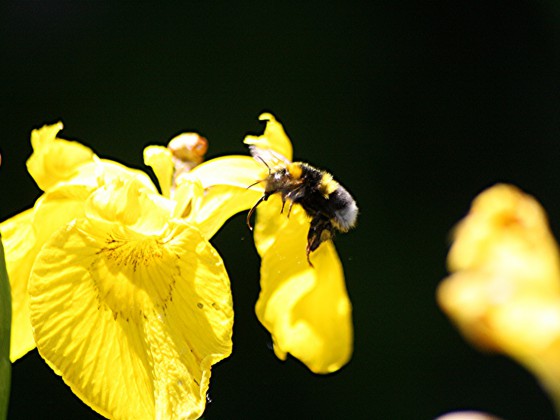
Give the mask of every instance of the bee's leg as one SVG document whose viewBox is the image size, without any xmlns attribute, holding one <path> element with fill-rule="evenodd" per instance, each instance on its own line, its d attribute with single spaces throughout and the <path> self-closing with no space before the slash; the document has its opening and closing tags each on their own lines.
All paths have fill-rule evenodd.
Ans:
<svg viewBox="0 0 560 420">
<path fill-rule="evenodd" d="M 291 211 L 292 208 L 294 204 L 294 201 L 290 201 L 290 205 L 288 211 L 287 218 L 289 218 Z"/>
<path fill-rule="evenodd" d="M 285 200 L 289 200 L 290 204 L 287 217 L 289 218 L 291 211 L 292 208 L 295 203 L 300 201 L 303 196 L 304 189 L 302 184 L 295 189 L 287 194 L 286 195 L 283 199 Z"/>
<path fill-rule="evenodd" d="M 286 200 L 286 196 L 282 195 L 282 201 L 281 214 L 282 214 L 284 209 Z"/>
<path fill-rule="evenodd" d="M 310 261 L 309 257 L 310 253 L 316 250 L 320 245 L 322 243 L 333 238 L 333 228 L 332 224 L 329 219 L 325 216 L 321 214 L 316 214 L 311 221 L 309 230 L 308 235 L 308 241 L 306 249 L 308 263 L 313 267 Z"/>
<path fill-rule="evenodd" d="M 268 196 L 267 194 L 266 194 L 262 196 L 250 210 L 248 213 L 246 220 L 246 223 L 250 230 L 253 230 L 253 228 L 250 220 L 252 215 L 256 209 L 258 205 L 262 202 L 267 200 Z"/>
<path fill-rule="evenodd" d="M 307 261 L 308 263 L 311 268 L 315 268 L 314 267 L 310 260 L 310 252 L 311 252 L 309 248 L 309 247 L 308 245 L 306 249 L 306 253 Z"/>
</svg>

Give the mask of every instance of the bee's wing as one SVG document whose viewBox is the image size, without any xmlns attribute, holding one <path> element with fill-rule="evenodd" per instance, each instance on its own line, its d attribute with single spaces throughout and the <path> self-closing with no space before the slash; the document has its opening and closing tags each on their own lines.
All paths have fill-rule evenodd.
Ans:
<svg viewBox="0 0 560 420">
<path fill-rule="evenodd" d="M 257 160 L 265 164 L 269 169 L 273 170 L 279 167 L 284 167 L 291 162 L 281 154 L 271 149 L 266 148 L 262 148 L 255 146 L 251 145 L 249 148 L 251 155 Z"/>
</svg>

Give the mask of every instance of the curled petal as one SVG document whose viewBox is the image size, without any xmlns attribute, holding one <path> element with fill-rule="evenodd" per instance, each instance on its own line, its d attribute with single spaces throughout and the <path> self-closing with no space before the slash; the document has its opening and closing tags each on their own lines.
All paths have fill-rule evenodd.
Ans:
<svg viewBox="0 0 560 420">
<path fill-rule="evenodd" d="M 31 317 L 38 349 L 47 362 L 64 380 L 81 399 L 101 414 L 115 419 L 198 418 L 204 410 L 212 365 L 230 354 L 233 316 L 229 281 L 220 257 L 195 228 L 183 223 L 172 223 L 159 235 L 142 235 L 120 225 L 106 230 L 83 219 L 58 231 L 44 247 L 36 261 L 30 282 Z"/>
<path fill-rule="evenodd" d="M 336 251 L 331 241 L 322 244 L 311 256 L 314 268 L 309 266 L 305 253 L 309 223 L 302 209 L 294 207 L 289 219 L 284 216 L 277 216 L 286 220 L 262 255 L 261 278 L 261 291 L 256 307 L 256 312 L 260 321 L 272 334 L 275 353 L 281 359 L 286 359 L 286 353 L 290 353 L 307 365 L 309 369 L 316 373 L 329 373 L 340 369 L 351 357 L 353 346 L 353 335 L 351 305 L 346 291 L 343 271 Z M 271 197 L 270 203 L 264 203 L 263 208 L 269 206 L 279 213 L 281 205 L 279 197 Z"/>
<path fill-rule="evenodd" d="M 279 154 L 290 161 L 293 159 L 293 151 L 291 142 L 286 134 L 282 124 L 278 122 L 272 114 L 268 113 L 264 113 L 259 116 L 259 120 L 267 122 L 265 130 L 263 134 L 259 136 L 248 135 L 245 139 L 244 143 L 258 147 L 260 149 L 271 150 Z"/>
<path fill-rule="evenodd" d="M 34 150 L 27 162 L 27 167 L 29 172 L 39 187 L 44 191 L 46 191 L 57 183 L 62 181 L 66 181 L 75 175 L 79 166 L 85 163 L 92 162 L 94 157 L 93 151 L 87 147 L 77 142 L 60 139 L 56 137 L 57 133 L 64 127 L 60 122 L 56 124 L 45 126 L 39 129 L 33 130 L 31 136 L 31 142 Z"/>
<path fill-rule="evenodd" d="M 163 196 L 169 199 L 173 176 L 173 164 L 171 151 L 167 148 L 162 146 L 149 146 L 144 149 L 144 163 L 152 168 L 158 180 L 161 190 Z"/>
</svg>

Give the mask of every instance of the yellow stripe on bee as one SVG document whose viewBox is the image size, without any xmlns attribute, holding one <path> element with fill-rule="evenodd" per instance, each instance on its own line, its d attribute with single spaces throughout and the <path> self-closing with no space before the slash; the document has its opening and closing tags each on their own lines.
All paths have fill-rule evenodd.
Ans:
<svg viewBox="0 0 560 420">
<path fill-rule="evenodd" d="M 338 181 L 337 183 L 329 173 L 325 172 L 324 174 L 323 172 L 322 178 L 320 184 L 320 189 L 322 193 L 325 197 L 327 197 L 335 191 L 339 186 Z"/>
<path fill-rule="evenodd" d="M 300 179 L 302 175 L 302 168 L 300 164 L 298 163 L 291 163 L 286 166 L 290 175 L 293 179 Z"/>
</svg>

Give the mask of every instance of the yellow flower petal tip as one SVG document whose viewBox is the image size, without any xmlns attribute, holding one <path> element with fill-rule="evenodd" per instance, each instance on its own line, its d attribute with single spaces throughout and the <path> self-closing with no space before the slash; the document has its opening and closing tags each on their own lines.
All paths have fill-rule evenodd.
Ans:
<svg viewBox="0 0 560 420">
<path fill-rule="evenodd" d="M 560 333 L 560 260 L 558 246 L 550 230 L 544 210 L 533 197 L 510 185 L 499 184 L 481 193 L 474 201 L 469 212 L 456 228 L 454 242 L 449 252 L 448 263 L 452 274 L 438 286 L 437 297 L 440 307 L 456 324 L 465 337 L 478 347 L 503 353 L 512 357 L 532 371 L 541 381 L 560 409 Z"/>
<path fill-rule="evenodd" d="M 165 147 L 161 146 L 149 146 L 144 149 L 144 164 L 152 168 L 157 179 L 163 196 L 169 198 L 171 193 L 171 188 L 173 177 L 174 168 L 171 151 Z"/>
<path fill-rule="evenodd" d="M 266 121 L 266 126 L 263 134 L 259 136 L 251 135 L 247 135 L 244 140 L 244 144 L 252 145 L 265 150 L 270 150 L 282 156 L 289 161 L 291 161 L 293 157 L 293 151 L 291 142 L 284 129 L 282 124 L 270 113 L 264 113 L 259 116 L 259 120 Z"/>
<path fill-rule="evenodd" d="M 31 136 L 31 142 L 34 150 L 27 162 L 27 166 L 28 170 L 40 188 L 45 191 L 54 186 L 56 183 L 67 180 L 76 174 L 78 168 L 81 164 L 92 162 L 94 157 L 93 151 L 87 147 L 77 142 L 60 139 L 56 137 L 58 133 L 63 127 L 62 123 L 58 123 L 53 125 L 47 125 L 39 129 L 33 130 Z"/>
</svg>

